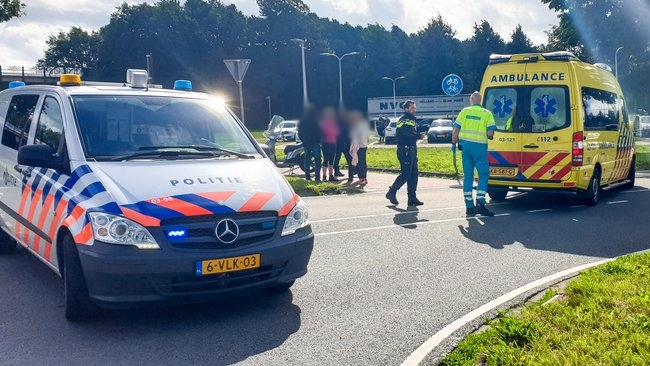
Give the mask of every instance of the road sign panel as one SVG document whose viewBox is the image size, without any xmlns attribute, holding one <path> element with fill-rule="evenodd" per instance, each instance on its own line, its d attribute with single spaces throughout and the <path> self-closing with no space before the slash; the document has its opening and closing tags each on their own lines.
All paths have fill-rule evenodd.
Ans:
<svg viewBox="0 0 650 366">
<path fill-rule="evenodd" d="M 250 59 L 231 59 L 229 60 L 223 60 L 226 66 L 237 83 L 241 83 L 243 80 L 251 61 Z"/>
<path fill-rule="evenodd" d="M 462 91 L 463 87 L 463 81 L 458 75 L 454 74 L 449 74 L 443 79 L 442 84 L 442 88 L 444 93 L 451 96 L 456 96 Z"/>
</svg>

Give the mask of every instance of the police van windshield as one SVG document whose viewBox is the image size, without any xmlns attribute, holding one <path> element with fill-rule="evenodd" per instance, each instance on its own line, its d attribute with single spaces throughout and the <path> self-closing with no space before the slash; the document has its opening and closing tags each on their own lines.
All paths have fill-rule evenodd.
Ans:
<svg viewBox="0 0 650 366">
<path fill-rule="evenodd" d="M 571 123 L 569 107 L 569 97 L 568 88 L 561 86 L 517 86 L 511 87 L 488 88 L 484 97 L 484 108 L 489 109 L 493 113 L 498 131 L 505 132 L 528 133 L 537 133 L 553 131 L 569 127 Z"/>
<path fill-rule="evenodd" d="M 195 157 L 211 157 L 210 151 L 226 154 L 230 150 L 231 156 L 248 157 L 246 155 L 259 153 L 256 148 L 240 126 L 224 107 L 214 101 L 187 98 L 131 95 L 129 96 L 74 96 L 73 100 L 80 134 L 86 156 L 98 160 L 116 160 L 120 157 L 133 156 L 141 156 L 145 158 L 145 152 L 162 151 L 178 148 L 185 152 L 187 158 L 193 158 L 191 153 L 195 152 Z"/>
</svg>

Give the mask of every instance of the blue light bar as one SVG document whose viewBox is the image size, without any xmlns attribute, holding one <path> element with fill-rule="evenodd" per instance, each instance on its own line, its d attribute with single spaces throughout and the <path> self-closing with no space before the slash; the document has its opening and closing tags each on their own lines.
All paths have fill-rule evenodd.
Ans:
<svg viewBox="0 0 650 366">
<path fill-rule="evenodd" d="M 167 233 L 167 236 L 171 238 L 173 237 L 176 238 L 183 237 L 186 235 L 186 231 L 184 230 L 172 230 Z"/>
<path fill-rule="evenodd" d="M 8 85 L 9 89 L 25 86 L 26 84 L 24 82 L 20 81 L 10 81 Z"/>
<path fill-rule="evenodd" d="M 187 80 L 176 80 L 174 83 L 174 90 L 188 91 L 192 91 L 192 85 L 191 81 Z"/>
<path fill-rule="evenodd" d="M 271 221 L 269 222 L 263 222 L 261 225 L 263 230 L 264 229 L 271 229 L 276 227 L 276 223 L 275 221 Z"/>
</svg>

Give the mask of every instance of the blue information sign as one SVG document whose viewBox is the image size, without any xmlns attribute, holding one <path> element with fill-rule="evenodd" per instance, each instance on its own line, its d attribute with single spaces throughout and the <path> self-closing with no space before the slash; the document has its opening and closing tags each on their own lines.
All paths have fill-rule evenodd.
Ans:
<svg viewBox="0 0 650 366">
<path fill-rule="evenodd" d="M 454 74 L 450 74 L 445 77 L 442 82 L 442 88 L 444 93 L 451 96 L 456 96 L 462 91 L 463 87 L 463 81 L 458 75 Z"/>
</svg>

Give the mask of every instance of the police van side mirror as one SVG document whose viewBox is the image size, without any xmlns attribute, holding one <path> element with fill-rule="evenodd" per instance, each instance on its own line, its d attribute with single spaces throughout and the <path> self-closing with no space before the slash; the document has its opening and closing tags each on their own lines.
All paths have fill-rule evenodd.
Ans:
<svg viewBox="0 0 650 366">
<path fill-rule="evenodd" d="M 28 166 L 48 168 L 55 169 L 59 169 L 61 164 L 59 158 L 54 155 L 54 152 L 49 145 L 41 144 L 35 144 L 33 145 L 26 145 L 19 148 L 18 153 L 18 164 Z"/>
</svg>

